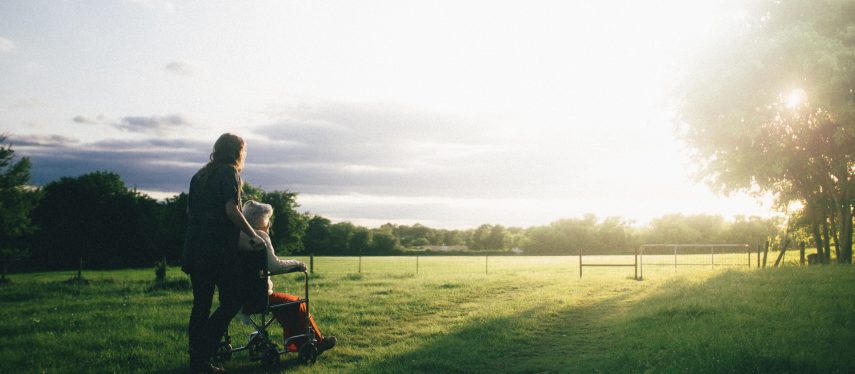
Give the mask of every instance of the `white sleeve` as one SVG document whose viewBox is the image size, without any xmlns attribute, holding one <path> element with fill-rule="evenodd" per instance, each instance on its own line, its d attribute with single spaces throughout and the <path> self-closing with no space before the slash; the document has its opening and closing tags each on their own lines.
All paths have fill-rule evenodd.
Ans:
<svg viewBox="0 0 855 374">
<path fill-rule="evenodd" d="M 280 260 L 275 254 L 271 240 L 267 234 L 260 230 L 259 234 L 264 240 L 267 253 L 268 270 L 271 275 L 282 274 L 294 271 L 302 264 L 300 261 L 294 260 Z"/>
</svg>

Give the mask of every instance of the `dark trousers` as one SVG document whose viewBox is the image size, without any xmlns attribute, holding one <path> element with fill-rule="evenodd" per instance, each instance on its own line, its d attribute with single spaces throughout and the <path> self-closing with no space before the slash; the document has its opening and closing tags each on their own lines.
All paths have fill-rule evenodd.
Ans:
<svg viewBox="0 0 855 374">
<path fill-rule="evenodd" d="M 221 338 L 225 332 L 231 320 L 241 308 L 241 298 L 239 272 L 236 266 L 225 265 L 217 269 L 200 269 L 190 274 L 193 292 L 193 303 L 189 323 L 189 334 L 190 356 L 191 362 L 196 363 L 207 362 L 214 353 Z M 213 314 L 209 314 L 212 306 L 212 302 L 215 286 L 219 291 L 219 305 Z"/>
</svg>

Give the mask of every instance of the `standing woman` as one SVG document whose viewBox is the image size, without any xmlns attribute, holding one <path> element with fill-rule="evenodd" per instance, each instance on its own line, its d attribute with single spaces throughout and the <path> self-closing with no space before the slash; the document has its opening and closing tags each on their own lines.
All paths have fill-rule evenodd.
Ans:
<svg viewBox="0 0 855 374">
<path fill-rule="evenodd" d="M 237 135 L 226 133 L 218 138 L 210 155 L 210 161 L 193 176 L 190 185 L 188 200 L 189 223 L 182 255 L 182 270 L 190 275 L 193 292 L 193 303 L 189 323 L 189 348 L 191 371 L 204 373 L 221 372 L 222 368 L 212 365 L 209 361 L 230 321 L 241 308 L 241 284 L 237 262 L 237 244 L 240 233 L 245 232 L 253 243 L 263 243 L 241 213 L 241 173 L 246 153 L 245 141 Z M 210 315 L 215 285 L 219 291 L 219 307 Z"/>
</svg>

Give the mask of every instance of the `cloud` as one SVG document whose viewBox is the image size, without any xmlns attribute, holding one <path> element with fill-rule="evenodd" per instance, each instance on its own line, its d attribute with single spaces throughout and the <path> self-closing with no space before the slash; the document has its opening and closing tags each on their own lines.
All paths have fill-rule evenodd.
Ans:
<svg viewBox="0 0 855 374">
<path fill-rule="evenodd" d="M 29 109 L 43 107 L 47 105 L 46 103 L 39 99 L 35 98 L 18 98 L 15 102 L 8 106 L 9 109 Z"/>
<path fill-rule="evenodd" d="M 207 160 L 211 144 L 185 139 L 150 139 L 133 141 L 119 140 L 107 140 L 89 143 L 83 143 L 77 140 L 58 136 L 24 135 L 9 136 L 11 142 L 15 147 L 16 154 L 30 158 L 33 166 L 31 172 L 33 184 L 42 185 L 66 176 L 77 176 L 94 171 L 109 171 L 118 173 L 128 186 L 136 186 L 141 189 L 156 191 L 185 191 L 190 178 Z"/>
<path fill-rule="evenodd" d="M 83 115 L 77 115 L 72 119 L 74 123 L 89 124 L 98 124 L 103 123 L 103 117 L 99 116 L 95 118 L 88 117 Z"/>
<path fill-rule="evenodd" d="M 164 66 L 164 70 L 176 74 L 186 76 L 193 76 L 195 72 L 195 68 L 191 65 L 187 63 L 183 62 L 174 61 L 170 62 Z"/>
<path fill-rule="evenodd" d="M 185 118 L 179 114 L 172 114 L 163 116 L 126 116 L 111 125 L 123 131 L 141 133 L 163 133 L 169 130 L 182 129 L 193 125 Z"/>
<path fill-rule="evenodd" d="M 286 186 L 293 190 L 317 194 L 347 194 L 351 193 L 400 196 L 508 197 L 526 193 L 549 194 L 562 194 L 567 181 L 575 177 L 566 171 L 585 168 L 583 159 L 567 159 L 543 144 L 525 144 L 517 137 L 508 136 L 500 130 L 500 126 L 487 120 L 477 121 L 465 117 L 421 110 L 395 105 L 359 105 L 344 103 L 323 103 L 317 105 L 283 108 L 274 115 L 280 118 L 267 125 L 256 128 L 250 139 L 246 173 L 246 180 L 266 186 Z M 559 164 L 567 170 L 557 170 Z M 562 147 L 573 143 L 563 142 Z"/>
<path fill-rule="evenodd" d="M 1 37 L 0 38 L 0 53 L 6 53 L 10 52 L 16 48 L 16 47 L 15 43 L 8 39 Z"/>
<path fill-rule="evenodd" d="M 9 142 L 15 146 L 24 147 L 45 147 L 70 146 L 79 143 L 79 140 L 58 135 L 9 135 Z"/>
<path fill-rule="evenodd" d="M 130 3 L 140 6 L 144 8 L 151 9 L 162 10 L 167 12 L 171 12 L 175 11 L 175 5 L 172 1 L 156 0 L 126 0 Z"/>
</svg>

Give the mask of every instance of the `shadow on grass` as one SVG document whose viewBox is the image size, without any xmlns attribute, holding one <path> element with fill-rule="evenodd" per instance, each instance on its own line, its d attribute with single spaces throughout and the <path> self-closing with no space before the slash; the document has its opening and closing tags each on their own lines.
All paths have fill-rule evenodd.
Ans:
<svg viewBox="0 0 855 374">
<path fill-rule="evenodd" d="M 855 278 L 851 270 L 778 269 L 751 273 L 732 271 L 719 274 L 703 282 L 688 283 L 680 278 L 666 283 L 646 298 L 631 301 L 623 295 L 585 306 L 555 309 L 533 308 L 511 317 L 495 318 L 468 324 L 453 333 L 430 336 L 421 341 L 420 346 L 403 354 L 373 361 L 353 371 L 375 373 L 420 372 L 466 373 L 493 372 L 547 373 L 564 372 L 768 372 L 784 373 L 837 372 L 855 372 L 851 349 L 855 341 L 855 327 L 850 314 L 855 308 Z"/>
</svg>

